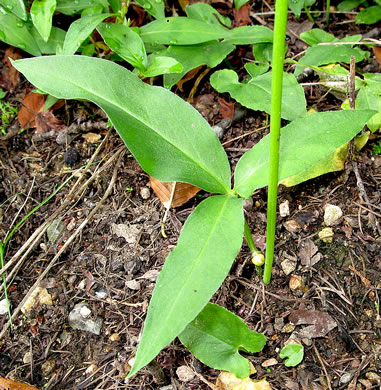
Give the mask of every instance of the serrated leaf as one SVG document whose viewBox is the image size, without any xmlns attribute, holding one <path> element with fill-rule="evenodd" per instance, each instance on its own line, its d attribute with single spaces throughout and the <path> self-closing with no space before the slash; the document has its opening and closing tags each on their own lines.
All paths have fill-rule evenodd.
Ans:
<svg viewBox="0 0 381 390">
<path fill-rule="evenodd" d="M 270 114 L 271 110 L 271 91 L 272 73 L 270 72 L 261 75 L 253 79 L 248 84 L 238 82 L 238 75 L 234 71 L 225 69 L 214 73 L 210 79 L 211 85 L 220 93 L 228 92 L 233 98 L 246 107 L 256 110 L 264 111 Z M 283 88 L 282 118 L 290 120 L 293 120 L 306 114 L 306 103 L 304 94 L 304 90 L 298 83 L 294 76 L 284 72 L 283 81 Z"/>
<path fill-rule="evenodd" d="M 173 45 L 192 45 L 215 40 L 221 39 L 229 34 L 229 30 L 197 20 L 185 17 L 171 17 L 154 21 L 142 27 L 141 28 L 141 38 L 145 43 Z"/>
<path fill-rule="evenodd" d="M 244 378 L 250 375 L 249 361 L 238 353 L 243 350 L 248 353 L 255 353 L 261 351 L 266 343 L 266 338 L 263 334 L 251 331 L 241 318 L 230 312 L 222 307 L 212 303 L 208 303 L 198 316 L 191 322 L 179 336 L 180 341 L 189 349 L 196 358 L 205 364 L 215 369 L 229 371 L 239 378 Z"/>
<path fill-rule="evenodd" d="M 52 26 L 52 20 L 56 7 L 56 0 L 34 0 L 31 7 L 30 12 L 31 17 L 33 24 L 41 36 L 46 43 L 48 41 Z"/>
<path fill-rule="evenodd" d="M 217 25 L 221 28 L 221 23 L 230 28 L 232 23 L 229 18 L 222 15 L 214 8 L 208 4 L 199 2 L 186 7 L 185 11 L 188 17 L 194 19 L 202 21 L 212 25 Z"/>
<path fill-rule="evenodd" d="M 230 193 L 230 169 L 227 157 L 217 137 L 209 125 L 193 107 L 166 89 L 147 85 L 126 69 L 109 61 L 82 56 L 52 56 L 28 59 L 13 62 L 15 67 L 25 75 L 29 81 L 42 90 L 58 98 L 71 99 L 82 99 L 92 101 L 103 109 L 109 117 L 119 134 L 145 171 L 161 181 L 180 181 L 192 184 L 211 192 L 222 193 Z"/>
<path fill-rule="evenodd" d="M 183 78 L 184 75 L 191 70 L 202 65 L 207 65 L 212 68 L 218 65 L 229 54 L 235 49 L 235 46 L 229 43 L 219 42 L 206 42 L 198 45 L 180 46 L 170 46 L 166 49 L 158 51 L 158 55 L 162 56 L 166 56 L 174 58 L 183 65 L 183 72 L 176 74 L 169 74 L 164 76 L 164 85 L 166 88 L 170 88 Z"/>
<path fill-rule="evenodd" d="M 40 49 L 32 36 L 29 31 L 27 27 L 28 24 L 21 19 L 11 13 L 6 13 L 0 12 L 0 41 L 4 41 L 8 44 L 26 51 L 34 56 L 38 56 L 41 55 Z"/>
<path fill-rule="evenodd" d="M 27 15 L 24 2 L 23 0 L 0 0 L 0 6 L 4 6 L 6 8 L 15 15 L 21 19 L 25 21 L 27 20 Z"/>
<path fill-rule="evenodd" d="M 63 46 L 62 54 L 69 55 L 75 54 L 75 53 L 83 42 L 103 20 L 113 15 L 109 13 L 107 14 L 96 14 L 83 16 L 72 23 L 69 28 L 67 32 Z"/>
<path fill-rule="evenodd" d="M 301 344 L 291 343 L 282 348 L 280 352 L 280 357 L 285 360 L 284 364 L 288 367 L 293 367 L 299 364 L 303 360 L 304 354 L 304 348 Z"/>
<path fill-rule="evenodd" d="M 184 330 L 187 325 L 196 317 L 222 283 L 229 271 L 233 261 L 239 250 L 242 243 L 243 229 L 243 214 L 242 199 L 225 196 L 213 196 L 205 200 L 198 206 L 185 223 L 176 247 L 168 257 L 160 274 L 155 287 L 148 311 L 142 336 L 133 366 L 129 374 L 131 376 L 152 360 L 159 352 Z"/>
<path fill-rule="evenodd" d="M 133 66 L 140 70 L 147 68 L 147 56 L 143 41 L 135 31 L 124 25 L 112 23 L 104 23 L 98 26 L 97 30 L 101 35 L 108 47 Z"/>
<path fill-rule="evenodd" d="M 300 174 L 309 169 L 342 145 L 349 141 L 362 129 L 366 122 L 375 112 L 370 110 L 348 110 L 346 111 L 337 111 L 316 113 L 298 119 L 281 129 L 280 148 L 279 181 Z M 244 154 L 238 163 L 235 172 L 235 189 L 242 197 L 250 197 L 254 190 L 268 185 L 269 141 L 269 136 L 266 136 L 250 150 Z"/>
</svg>

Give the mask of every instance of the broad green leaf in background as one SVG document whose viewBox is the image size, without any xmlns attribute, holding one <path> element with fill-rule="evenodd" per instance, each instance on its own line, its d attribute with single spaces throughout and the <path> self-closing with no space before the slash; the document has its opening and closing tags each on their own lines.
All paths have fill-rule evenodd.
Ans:
<svg viewBox="0 0 381 390">
<path fill-rule="evenodd" d="M 101 5 L 99 4 L 92 7 L 89 7 L 85 9 L 81 12 L 81 18 L 86 17 L 84 16 L 98 15 L 103 13 L 103 8 L 105 8 Z"/>
<path fill-rule="evenodd" d="M 363 127 L 368 119 L 374 115 L 375 111 L 369 110 L 347 110 L 343 111 L 336 111 L 316 113 L 298 119 L 281 129 L 280 150 L 279 181 L 300 174 L 309 169 L 342 145 L 350 141 Z M 249 198 L 255 190 L 268 185 L 268 165 L 269 139 L 267 135 L 250 150 L 244 154 L 238 163 L 235 172 L 235 189 L 241 196 Z"/>
<path fill-rule="evenodd" d="M 104 23 L 98 26 L 97 30 L 101 35 L 108 47 L 133 66 L 140 70 L 144 70 L 147 66 L 147 57 L 143 41 L 138 34 L 129 27 L 120 24 L 110 23 Z"/>
<path fill-rule="evenodd" d="M 155 18 L 156 19 L 163 19 L 165 16 L 165 7 L 164 0 L 136 0 L 138 4 L 140 4 L 147 12 L 149 14 Z"/>
<path fill-rule="evenodd" d="M 215 369 L 229 371 L 239 378 L 247 378 L 250 374 L 249 361 L 238 353 L 240 350 L 248 353 L 255 353 L 261 351 L 266 343 L 266 338 L 263 334 L 255 332 L 249 329 L 242 319 L 224 308 L 215 304 L 208 303 L 198 316 L 191 322 L 179 336 L 180 341 L 190 350 L 195 357 L 203 363 Z"/>
<path fill-rule="evenodd" d="M 269 68 L 269 64 L 267 63 L 261 63 L 255 64 L 257 63 L 248 62 L 250 63 L 246 63 L 244 66 L 246 70 L 251 77 L 252 78 L 254 78 L 263 74 L 267 72 Z"/>
<path fill-rule="evenodd" d="M 340 2 L 337 7 L 337 10 L 343 12 L 347 12 L 351 11 L 356 8 L 361 4 L 365 2 L 367 0 L 345 0 L 341 2 Z"/>
<path fill-rule="evenodd" d="M 178 181 L 190 183 L 211 192 L 222 193 L 230 193 L 230 169 L 227 157 L 217 137 L 203 117 L 190 105 L 174 94 L 164 88 L 147 85 L 128 70 L 110 61 L 82 56 L 52 56 L 34 58 L 13 62 L 15 67 L 25 75 L 28 80 L 38 88 L 58 98 L 89 100 L 101 107 L 106 113 L 131 152 L 146 172 L 161 181 Z"/>
<path fill-rule="evenodd" d="M 24 2 L 23 0 L 0 0 L 0 6 L 4 6 L 6 8 L 15 15 L 25 21 L 27 20 L 27 15 Z"/>
<path fill-rule="evenodd" d="M 256 61 L 257 61 L 265 63 L 269 62 L 270 63 L 272 62 L 272 58 L 273 44 L 271 43 L 260 43 L 256 44 L 253 44 L 252 49 L 253 47 L 253 55 Z M 287 47 L 285 49 L 287 52 Z"/>
<path fill-rule="evenodd" d="M 63 30 L 57 27 L 53 26 L 50 34 L 49 39 L 46 43 L 41 36 L 35 28 L 34 26 L 31 26 L 30 31 L 42 54 L 56 54 L 58 50 L 62 48 L 66 35 L 66 31 Z"/>
<path fill-rule="evenodd" d="M 357 109 L 372 109 L 378 112 L 368 120 L 367 125 L 372 132 L 374 132 L 381 128 L 381 76 L 376 74 L 364 74 L 364 86 L 362 87 L 357 95 L 355 103 Z"/>
<path fill-rule="evenodd" d="M 117 13 L 118 12 L 121 10 L 122 4 L 122 0 L 109 0 L 109 2 L 112 8 L 113 12 Z"/>
<path fill-rule="evenodd" d="M 71 55 L 75 53 L 83 42 L 103 20 L 113 15 L 109 13 L 107 14 L 98 14 L 82 16 L 80 19 L 78 19 L 71 24 L 67 32 L 63 46 L 63 50 L 61 54 Z"/>
<path fill-rule="evenodd" d="M 141 28 L 141 38 L 146 43 L 180 45 L 193 45 L 209 41 L 221 39 L 228 35 L 230 32 L 221 26 L 211 25 L 205 22 L 185 17 L 171 17 L 154 21 L 142 27 Z"/>
<path fill-rule="evenodd" d="M 229 43 L 215 41 L 213 42 L 208 42 L 196 45 L 178 46 L 169 46 L 168 48 L 158 51 L 157 55 L 170 57 L 174 58 L 183 65 L 183 70 L 181 73 L 171 74 L 164 75 L 164 85 L 166 88 L 170 88 L 178 82 L 189 71 L 202 65 L 207 65 L 212 68 L 216 66 L 224 60 L 224 58 L 234 50 L 235 46 Z"/>
<path fill-rule="evenodd" d="M 103 5 L 105 11 L 108 11 L 108 0 L 57 0 L 56 11 L 62 13 L 66 15 L 71 15 L 79 13 L 83 10 L 87 8 L 92 7 L 98 4 Z"/>
<path fill-rule="evenodd" d="M 30 12 L 31 17 L 33 24 L 41 36 L 46 43 L 48 41 L 52 26 L 52 20 L 56 7 L 56 0 L 34 0 L 31 7 Z"/>
<path fill-rule="evenodd" d="M 195 19 L 209 24 L 221 26 L 221 23 L 227 27 L 231 27 L 232 23 L 230 19 L 222 15 L 214 8 L 208 4 L 199 2 L 191 5 L 188 5 L 185 10 L 186 13 L 189 18 Z"/>
<path fill-rule="evenodd" d="M 313 46 L 307 49 L 305 55 L 300 58 L 299 62 L 306 65 L 313 66 L 327 65 L 328 64 L 341 62 L 349 64 L 351 56 L 355 57 L 356 62 L 362 61 L 369 54 L 359 48 L 348 44 L 339 44 L 342 42 L 357 42 L 361 40 L 361 35 L 348 36 L 340 40 L 336 38 L 331 34 L 325 32 L 319 29 L 315 29 L 301 34 L 301 38 Z M 295 70 L 295 75 L 299 75 L 306 66 L 298 65 Z M 333 44 L 323 44 L 321 43 L 331 43 Z"/>
<path fill-rule="evenodd" d="M 141 73 L 144 77 L 156 77 L 154 76 L 170 73 L 180 73 L 183 71 L 183 67 L 181 63 L 180 63 L 175 59 L 171 57 L 155 56 L 148 56 L 148 65 L 147 69 L 142 70 Z"/>
<path fill-rule="evenodd" d="M 234 0 L 234 5 L 236 9 L 237 10 L 238 10 L 244 5 L 250 1 L 251 0 Z"/>
<path fill-rule="evenodd" d="M 273 31 L 265 26 L 241 26 L 228 31 L 228 33 L 225 37 L 224 42 L 228 42 L 237 45 L 244 45 L 262 43 L 272 43 L 273 39 Z"/>
<path fill-rule="evenodd" d="M 298 365 L 303 360 L 304 354 L 304 348 L 301 344 L 291 343 L 282 348 L 280 352 L 280 358 L 282 359 L 286 359 L 284 363 L 286 367 L 293 367 Z"/>
<path fill-rule="evenodd" d="M 233 98 L 246 107 L 256 110 L 264 111 L 270 114 L 271 108 L 271 72 L 259 76 L 251 80 L 247 84 L 238 82 L 238 75 L 234 71 L 225 69 L 214 73 L 210 78 L 211 86 L 221 93 L 228 92 Z M 293 75 L 284 72 L 283 81 L 283 91 L 282 118 L 290 120 L 294 120 L 297 118 L 306 114 L 306 102 L 303 88 L 299 84 Z"/>
<path fill-rule="evenodd" d="M 226 196 L 214 196 L 208 198 L 198 205 L 184 225 L 176 247 L 167 258 L 157 281 L 149 307 L 141 340 L 137 352 L 135 361 L 129 375 L 131 376 L 147 364 L 166 346 L 185 329 L 188 324 L 197 316 L 223 282 L 242 244 L 243 232 L 243 214 L 242 199 Z"/>
<path fill-rule="evenodd" d="M 377 5 L 375 6 L 367 7 L 367 8 L 363 10 L 357 15 L 355 20 L 357 24 L 373 24 L 379 22 L 381 19 L 381 5 Z"/>
<path fill-rule="evenodd" d="M 300 36 L 302 40 L 309 44 L 310 46 L 314 46 L 320 43 L 339 42 L 359 42 L 363 36 L 359 34 L 355 35 L 347 36 L 341 39 L 336 38 L 333 34 L 328 33 L 321 29 L 313 29 L 308 31 L 303 32 Z"/>
<path fill-rule="evenodd" d="M 289 5 L 289 9 L 293 12 L 295 16 L 299 18 L 301 14 L 301 12 L 304 6 L 304 0 L 291 0 L 288 5 Z"/>
<path fill-rule="evenodd" d="M 0 41 L 4 41 L 8 44 L 21 49 L 25 51 L 34 56 L 38 56 L 41 55 L 40 49 L 35 40 L 27 28 L 27 24 L 21 19 L 11 13 L 5 12 L 1 12 L 1 6 L 0 8 Z"/>
</svg>

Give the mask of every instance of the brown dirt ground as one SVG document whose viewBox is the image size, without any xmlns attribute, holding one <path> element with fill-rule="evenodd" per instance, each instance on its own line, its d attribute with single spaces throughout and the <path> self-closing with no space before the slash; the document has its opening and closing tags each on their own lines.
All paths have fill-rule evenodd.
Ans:
<svg viewBox="0 0 381 390">
<path fill-rule="evenodd" d="M 171 211 L 166 226 L 168 238 L 161 236 L 161 221 L 164 209 L 149 187 L 149 179 L 125 148 L 115 132 L 108 134 L 102 113 L 89 103 L 68 102 L 54 113 L 67 124 L 82 127 L 66 146 L 57 144 L 54 137 L 38 140 L 33 129 L 0 141 L 0 204 L 12 197 L 0 210 L 0 238 L 4 238 L 16 215 L 18 220 L 51 194 L 73 171 L 86 163 L 97 152 L 94 163 L 85 174 L 78 175 L 53 198 L 28 218 L 9 244 L 5 261 L 9 261 L 32 235 L 56 210 L 63 224 L 63 231 L 56 242 L 50 242 L 45 232 L 31 249 L 7 286 L 12 309 L 17 308 L 41 273 L 55 262 L 42 282 L 52 299 L 52 305 L 36 303 L 27 314 L 18 313 L 13 326 L 0 341 L 0 375 L 33 384 L 41 389 L 207 389 L 201 378 L 215 383 L 218 372 L 202 365 L 177 341 L 162 351 L 151 366 L 142 370 L 132 379 L 125 381 L 129 361 L 134 355 L 156 275 L 146 275 L 147 270 L 160 270 L 168 253 L 175 245 L 182 225 L 197 204 L 208 195 L 201 192 L 185 205 Z M 350 164 L 345 172 L 329 174 L 291 188 L 280 187 L 279 202 L 290 201 L 290 216 L 278 217 L 276 256 L 272 284 L 264 286 L 249 259 L 249 251 L 245 242 L 228 277 L 212 299 L 246 320 L 249 327 L 266 335 L 268 342 L 263 352 L 247 357 L 257 369 L 256 379 L 266 378 L 274 389 L 380 389 L 381 367 L 381 339 L 380 294 L 381 249 L 380 232 L 375 223 L 381 212 L 380 182 L 381 178 L 381 157 L 372 155 L 372 139 L 355 158 L 370 204 L 361 200 L 359 187 Z M 296 368 L 285 367 L 278 354 L 292 331 L 301 331 L 305 325 L 290 326 L 289 317 L 295 310 L 327 312 L 337 326 L 322 337 L 304 338 L 305 358 Z M 104 317 L 100 336 L 72 329 L 67 322 L 69 313 L 78 302 L 86 302 L 93 318 Z M 266 192 L 263 188 L 253 195 L 253 204 L 247 204 L 246 215 L 258 245 L 264 243 L 266 212 Z M 195 105 L 213 125 L 218 120 L 219 104 L 216 94 L 206 82 L 198 91 Z M 249 111 L 227 131 L 222 142 L 226 142 L 266 123 L 265 115 Z M 325 243 L 316 236 L 323 228 L 324 207 L 328 204 L 339 205 L 344 215 L 335 226 L 333 243 Z M 244 136 L 225 145 L 233 168 L 243 153 L 263 136 L 263 131 Z M 317 103 L 320 110 L 335 109 L 341 102 L 324 90 L 307 88 L 306 92 L 309 106 Z M 135 241 L 131 243 L 113 234 L 112 223 L 136 227 Z M 330 29 L 336 34 L 352 34 L 360 30 L 355 24 L 338 24 L 344 16 L 334 16 Z M 180 382 L 175 369 L 186 364 L 199 374 L 188 383 Z M 20 106 L 27 84 L 24 80 L 8 97 L 8 101 Z M 64 163 L 64 152 L 75 148 L 80 158 L 71 168 Z M 280 265 L 286 259 L 296 263 L 296 269 L 286 277 Z M 100 135 L 100 141 L 89 143 L 83 136 L 87 130 Z M 260 365 L 269 358 L 277 358 L 279 363 L 266 369 Z M 303 286 L 293 291 L 288 282 L 300 277 Z M 59 257 L 54 257 L 72 236 L 74 240 Z M 86 184 L 69 195 L 76 179 Z M 311 267 L 310 260 L 317 250 L 321 259 Z M 7 325 L 9 319 L 4 314 L 0 319 L 0 330 Z M 142 188 L 151 190 L 148 199 L 141 198 Z M 76 235 L 76 230 L 90 216 L 86 226 Z M 135 290 L 127 287 L 132 280 L 136 280 Z M 1 56 L 7 46 L 1 45 Z M 91 120 L 89 127 L 82 124 Z M 110 193 L 102 200 L 108 188 Z"/>
</svg>

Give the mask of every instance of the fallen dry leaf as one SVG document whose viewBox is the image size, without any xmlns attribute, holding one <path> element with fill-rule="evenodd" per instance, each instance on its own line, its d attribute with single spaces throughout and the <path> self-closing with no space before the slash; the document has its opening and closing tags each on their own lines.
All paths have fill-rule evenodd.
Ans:
<svg viewBox="0 0 381 390">
<path fill-rule="evenodd" d="M 223 118 L 227 118 L 231 120 L 233 120 L 235 110 L 234 103 L 230 103 L 228 102 L 224 99 L 220 97 L 218 97 L 218 99 L 220 106 L 219 110 L 222 117 Z"/>
<path fill-rule="evenodd" d="M 374 46 L 373 49 L 376 59 L 379 65 L 379 68 L 381 68 L 381 46 Z"/>
<path fill-rule="evenodd" d="M 300 331 L 296 332 L 297 336 L 301 338 L 309 338 L 324 337 L 330 331 L 336 327 L 337 325 L 336 321 L 326 312 L 322 312 L 318 311 L 300 309 L 291 311 L 289 317 L 289 321 L 296 325 L 311 325 L 304 328 Z"/>
<path fill-rule="evenodd" d="M 35 120 L 36 133 L 40 133 L 38 134 L 44 133 L 51 130 L 62 131 L 66 130 L 67 128 L 63 121 L 55 117 L 53 113 L 49 111 L 47 112 L 41 112 L 36 115 Z"/>
<path fill-rule="evenodd" d="M 251 23 L 251 19 L 249 14 L 250 12 L 250 4 L 246 2 L 239 10 L 233 9 L 235 23 L 233 24 L 236 26 L 245 26 Z"/>
<path fill-rule="evenodd" d="M 203 66 L 203 65 L 200 66 L 195 68 L 186 73 L 183 78 L 176 83 L 177 86 L 182 93 L 183 91 L 183 84 L 188 81 L 194 78 L 198 73 Z"/>
<path fill-rule="evenodd" d="M 35 127 L 35 118 L 38 113 L 42 112 L 45 102 L 45 96 L 40 94 L 34 93 L 32 92 L 24 97 L 21 108 L 18 113 L 18 120 L 22 128 L 27 129 L 31 127 Z"/>
<path fill-rule="evenodd" d="M 233 374 L 229 372 L 222 372 L 217 379 L 216 386 L 213 388 L 216 390 L 273 390 L 269 383 L 265 380 L 256 381 L 249 378 L 241 379 L 238 378 Z"/>
<path fill-rule="evenodd" d="M 200 191 L 200 188 L 194 186 L 186 183 L 176 182 L 175 186 L 176 185 L 172 202 L 173 203 L 169 206 L 173 208 L 183 205 Z M 162 182 L 150 176 L 150 183 L 153 190 L 165 207 L 168 207 L 168 203 L 170 200 L 173 186 L 173 182 Z"/>
<path fill-rule="evenodd" d="M 371 284 L 370 280 L 369 280 L 365 277 L 358 271 L 353 267 L 351 266 L 347 267 L 354 272 L 360 278 L 362 282 L 365 286 L 366 288 L 370 288 L 372 284 Z"/>
<path fill-rule="evenodd" d="M 16 60 L 23 58 L 21 54 L 20 50 L 10 45 L 5 51 L 3 62 L 5 66 L 2 73 L 2 77 L 5 81 L 4 87 L 8 90 L 14 88 L 18 85 L 19 81 L 19 72 L 12 65 L 9 59 Z M 10 84 L 8 83 L 12 84 L 7 88 L 6 88 L 6 84 Z"/>
<path fill-rule="evenodd" d="M 16 382 L 10 379 L 2 378 L 0 376 L 0 390 L 40 390 L 35 387 L 24 383 L 18 382 Z"/>
<path fill-rule="evenodd" d="M 86 142 L 90 143 L 94 143 L 98 142 L 101 138 L 101 135 L 96 133 L 88 132 L 90 133 L 87 133 L 82 136 L 86 141 Z"/>
<path fill-rule="evenodd" d="M 310 267 L 314 265 L 322 259 L 322 254 L 318 252 L 318 248 L 311 239 L 307 239 L 301 243 L 301 246 L 299 250 L 299 257 L 301 261 L 301 264 Z"/>
</svg>

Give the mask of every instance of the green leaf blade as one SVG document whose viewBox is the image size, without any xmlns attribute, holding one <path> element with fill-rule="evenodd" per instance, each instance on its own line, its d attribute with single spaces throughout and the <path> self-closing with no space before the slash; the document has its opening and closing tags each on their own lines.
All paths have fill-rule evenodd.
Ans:
<svg viewBox="0 0 381 390">
<path fill-rule="evenodd" d="M 84 16 L 77 20 L 72 23 L 69 28 L 67 32 L 63 46 L 63 50 L 61 54 L 70 55 L 75 54 L 75 53 L 82 43 L 93 31 L 103 20 L 113 15 L 113 14 L 108 13 L 106 14 L 97 14 Z"/>
<path fill-rule="evenodd" d="M 250 353 L 255 353 L 261 351 L 266 343 L 266 337 L 262 334 L 250 330 L 246 324 L 237 316 L 220 306 L 209 303 L 205 307 L 201 312 L 185 329 L 179 336 L 180 341 L 194 354 L 196 358 L 205 364 L 215 369 L 228 371 L 233 373 L 237 378 L 244 378 L 250 376 L 250 369 L 248 360 L 239 354 L 239 350 L 243 350 Z"/>
<path fill-rule="evenodd" d="M 303 360 L 304 354 L 304 348 L 301 344 L 291 343 L 282 348 L 280 352 L 280 358 L 285 359 L 286 359 L 284 363 L 286 367 L 294 367 L 298 365 Z"/>
<path fill-rule="evenodd" d="M 137 33 L 130 28 L 124 25 L 112 23 L 104 23 L 98 26 L 97 30 L 101 35 L 105 42 L 110 48 L 112 50 L 129 63 L 138 69 L 145 69 L 147 66 L 147 56 L 143 41 Z"/>
<path fill-rule="evenodd" d="M 35 40 L 29 31 L 27 27 L 27 23 L 24 23 L 24 21 L 11 13 L 4 13 L 0 12 L 0 41 L 4 41 L 8 44 L 21 49 L 25 51 L 34 56 L 38 56 L 41 55 L 40 49 Z"/>
<path fill-rule="evenodd" d="M 349 110 L 347 111 L 339 111 L 315 113 L 296 120 L 281 130 L 280 149 L 279 181 L 299 174 L 310 168 L 342 145 L 349 141 L 362 129 L 366 122 L 375 112 L 370 110 Z M 255 190 L 268 185 L 268 161 L 269 139 L 267 135 L 249 151 L 244 154 L 238 163 L 234 174 L 236 191 L 243 197 L 250 197 Z"/>
<path fill-rule="evenodd" d="M 154 21 L 142 27 L 141 28 L 141 38 L 146 43 L 172 45 L 192 45 L 224 38 L 225 36 L 229 34 L 229 30 L 194 19 L 183 17 L 171 17 Z"/>
<path fill-rule="evenodd" d="M 214 193 L 230 193 L 230 169 L 227 157 L 217 137 L 203 117 L 190 105 L 164 88 L 147 85 L 126 69 L 109 61 L 82 56 L 49 56 L 16 61 L 13 65 L 23 73 L 33 85 L 58 98 L 89 100 L 101 107 L 107 114 L 121 137 L 146 172 L 162 181 L 184 181 Z"/>
<path fill-rule="evenodd" d="M 263 26 L 241 26 L 228 31 L 228 35 L 226 35 L 224 42 L 228 42 L 237 45 L 243 45 L 263 43 L 273 43 L 273 31 L 267 27 Z"/>
<path fill-rule="evenodd" d="M 228 92 L 233 98 L 243 105 L 254 110 L 264 111 L 270 114 L 271 108 L 271 81 L 272 73 L 269 72 L 256 77 L 248 83 L 239 83 L 238 76 L 234 71 L 225 69 L 214 73 L 211 77 L 210 81 L 212 86 L 220 93 Z M 294 120 L 297 118 L 306 114 L 306 102 L 303 88 L 298 83 L 294 76 L 284 72 L 283 85 L 283 91 L 282 118 L 290 120 Z"/>
<path fill-rule="evenodd" d="M 0 0 L 0 5 L 5 7 L 15 15 L 21 19 L 25 21 L 27 20 L 27 13 L 25 7 L 24 1 L 22 0 Z"/>
<path fill-rule="evenodd" d="M 34 0 L 30 10 L 30 13 L 32 21 L 37 30 L 45 42 L 47 42 L 49 38 L 52 26 L 52 20 L 56 7 L 56 0 Z"/>
<path fill-rule="evenodd" d="M 243 229 L 243 214 L 242 199 L 222 195 L 208 198 L 199 205 L 185 223 L 176 247 L 168 257 L 160 274 L 156 284 L 150 304 L 141 340 L 134 364 L 129 375 L 131 376 L 152 360 L 157 354 L 185 329 L 188 324 L 197 316 L 222 283 L 229 271 L 232 263 L 242 245 Z"/>
</svg>

